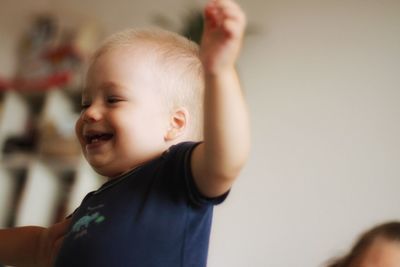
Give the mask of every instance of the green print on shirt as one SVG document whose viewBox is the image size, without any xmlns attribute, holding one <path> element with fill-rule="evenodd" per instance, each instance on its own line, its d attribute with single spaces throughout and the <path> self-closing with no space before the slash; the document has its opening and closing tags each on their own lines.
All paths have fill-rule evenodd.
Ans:
<svg viewBox="0 0 400 267">
<path fill-rule="evenodd" d="M 84 230 L 88 228 L 88 227 L 91 222 L 100 223 L 105 220 L 105 217 L 99 214 L 101 213 L 98 212 L 96 212 L 90 215 L 89 214 L 82 217 L 74 224 L 72 228 L 72 232 L 76 233 L 82 230 Z"/>
</svg>

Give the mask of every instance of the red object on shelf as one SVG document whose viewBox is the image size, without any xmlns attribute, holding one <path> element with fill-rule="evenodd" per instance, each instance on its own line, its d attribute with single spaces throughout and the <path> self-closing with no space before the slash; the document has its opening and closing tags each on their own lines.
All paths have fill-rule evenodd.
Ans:
<svg viewBox="0 0 400 267">
<path fill-rule="evenodd" d="M 8 81 L 4 79 L 0 78 L 0 91 L 4 91 L 5 90 L 10 89 L 11 85 L 12 84 Z"/>
<path fill-rule="evenodd" d="M 47 77 L 30 80 L 18 79 L 17 78 L 14 82 L 14 88 L 18 90 L 28 90 L 45 91 L 55 87 L 60 87 L 64 86 L 70 82 L 72 78 L 72 73 L 68 71 L 64 71 L 62 72 L 54 73 Z"/>
<path fill-rule="evenodd" d="M 0 78 L 0 91 L 12 90 L 29 91 L 45 91 L 57 87 L 62 87 L 68 84 L 71 80 L 73 75 L 70 71 L 62 71 L 50 75 L 46 77 L 34 79 L 15 79 L 11 81 L 8 81 L 4 79 Z"/>
<path fill-rule="evenodd" d="M 53 62 L 57 62 L 61 61 L 66 58 L 70 57 L 75 58 L 79 60 L 82 60 L 82 56 L 76 48 L 72 45 L 64 45 L 59 47 L 51 49 L 45 52 L 43 55 L 44 58 Z"/>
</svg>

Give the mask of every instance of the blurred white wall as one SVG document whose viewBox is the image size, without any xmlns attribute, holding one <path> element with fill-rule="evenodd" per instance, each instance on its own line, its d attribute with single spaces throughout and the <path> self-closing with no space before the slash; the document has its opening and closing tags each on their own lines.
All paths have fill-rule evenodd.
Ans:
<svg viewBox="0 0 400 267">
<path fill-rule="evenodd" d="M 380 0 L 317 1 L 277 0 L 240 0 L 251 24 L 257 25 L 261 32 L 247 37 L 240 62 L 239 69 L 251 112 L 253 131 L 253 148 L 250 160 L 227 201 L 216 209 L 210 250 L 209 267 L 256 267 L 321 266 L 324 261 L 345 251 L 360 232 L 379 222 L 400 218 L 400 74 L 400 1 Z M 99 21 L 107 34 L 126 27 L 152 24 L 151 16 L 163 14 L 175 21 L 179 20 L 191 6 L 205 1 L 169 0 L 140 1 L 72 0 L 10 1 L 1 0 L 0 19 L 0 74 L 7 72 L 9 55 L 4 49 L 11 49 L 12 40 L 24 26 L 19 19 L 28 15 L 27 11 L 49 6 L 72 24 L 87 16 Z"/>
</svg>

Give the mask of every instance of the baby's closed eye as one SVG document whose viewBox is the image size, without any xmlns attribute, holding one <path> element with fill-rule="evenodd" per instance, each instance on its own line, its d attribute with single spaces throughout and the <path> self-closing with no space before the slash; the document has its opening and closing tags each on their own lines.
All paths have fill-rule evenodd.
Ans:
<svg viewBox="0 0 400 267">
<path fill-rule="evenodd" d="M 123 101 L 124 99 L 120 97 L 114 96 L 110 96 L 108 97 L 107 98 L 107 103 L 109 104 L 113 104 Z"/>
</svg>

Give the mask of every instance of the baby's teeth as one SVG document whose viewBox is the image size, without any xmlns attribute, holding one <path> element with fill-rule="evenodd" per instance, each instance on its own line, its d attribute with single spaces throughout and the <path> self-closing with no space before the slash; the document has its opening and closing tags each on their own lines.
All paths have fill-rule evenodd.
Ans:
<svg viewBox="0 0 400 267">
<path fill-rule="evenodd" d="M 92 139 L 92 143 L 95 143 L 101 141 L 97 138 L 93 138 L 95 139 Z"/>
</svg>

